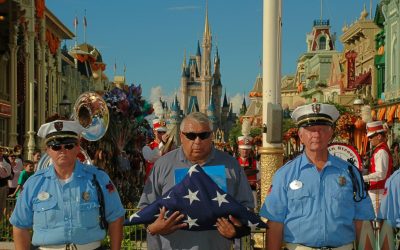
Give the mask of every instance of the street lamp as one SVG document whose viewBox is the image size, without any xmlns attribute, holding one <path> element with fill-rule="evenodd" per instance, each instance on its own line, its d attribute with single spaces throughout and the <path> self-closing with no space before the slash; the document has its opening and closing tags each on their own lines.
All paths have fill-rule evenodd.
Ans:
<svg viewBox="0 0 400 250">
<path fill-rule="evenodd" d="M 355 112 L 357 116 L 360 116 L 361 113 L 361 109 L 364 104 L 363 100 L 359 97 L 358 97 L 354 100 L 353 105 L 353 107 Z"/>
<path fill-rule="evenodd" d="M 70 100 L 69 100 L 65 94 L 63 96 L 63 100 L 59 103 L 60 113 L 60 115 L 68 118 L 71 111 L 71 104 L 72 104 Z"/>
</svg>

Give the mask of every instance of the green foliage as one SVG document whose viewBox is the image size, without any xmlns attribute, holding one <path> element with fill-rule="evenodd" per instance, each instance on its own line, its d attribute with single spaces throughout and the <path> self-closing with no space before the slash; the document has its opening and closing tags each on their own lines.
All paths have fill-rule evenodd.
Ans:
<svg viewBox="0 0 400 250">
<path fill-rule="evenodd" d="M 282 126 L 282 132 L 283 134 L 287 132 L 289 129 L 297 127 L 294 121 L 290 118 L 285 118 L 287 119 L 283 119 Z"/>
<path fill-rule="evenodd" d="M 237 145 L 237 137 L 241 135 L 241 131 L 242 127 L 241 123 L 238 121 L 231 129 L 229 132 L 229 141 L 230 145 L 236 147 Z"/>
</svg>

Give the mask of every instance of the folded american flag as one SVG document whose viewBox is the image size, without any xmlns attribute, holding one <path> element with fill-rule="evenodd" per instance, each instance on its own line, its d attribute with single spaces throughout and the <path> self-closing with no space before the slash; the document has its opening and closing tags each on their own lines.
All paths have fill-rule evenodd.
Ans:
<svg viewBox="0 0 400 250">
<path fill-rule="evenodd" d="M 185 216 L 182 222 L 189 224 L 184 230 L 198 231 L 216 229 L 216 219 L 222 217 L 228 218 L 230 214 L 241 221 L 242 225 L 246 225 L 252 228 L 265 228 L 266 224 L 262 221 L 259 216 L 249 210 L 238 202 L 231 196 L 223 191 L 203 170 L 199 165 L 194 165 L 189 170 L 187 175 L 183 180 L 168 191 L 161 197 L 146 207 L 131 216 L 125 223 L 125 225 L 144 224 L 149 224 L 155 221 L 159 215 L 162 207 L 167 208 L 166 218 L 175 211 L 180 211 Z"/>
</svg>

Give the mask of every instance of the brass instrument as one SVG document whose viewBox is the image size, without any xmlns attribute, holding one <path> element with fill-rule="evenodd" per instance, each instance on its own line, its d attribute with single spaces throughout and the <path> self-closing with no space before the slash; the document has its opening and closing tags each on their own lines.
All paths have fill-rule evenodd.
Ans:
<svg viewBox="0 0 400 250">
<path fill-rule="evenodd" d="M 85 92 L 78 97 L 75 103 L 72 118 L 80 123 L 86 130 L 82 133 L 82 137 L 89 141 L 96 141 L 102 138 L 105 134 L 107 130 L 109 122 L 109 111 L 106 103 L 102 97 L 98 94 L 94 92 Z M 41 158 L 38 164 L 38 170 L 43 168 L 47 168 L 51 163 L 51 158 L 45 153 Z M 87 164 L 92 165 L 92 161 L 89 156 L 85 150 L 81 148 L 81 158 L 83 158 L 83 163 Z"/>
<path fill-rule="evenodd" d="M 74 108 L 73 119 L 78 121 L 86 130 L 81 134 L 86 140 L 91 141 L 96 141 L 102 138 L 105 134 L 107 130 L 109 122 L 109 111 L 106 103 L 102 97 L 98 94 L 94 92 L 85 92 L 78 97 L 75 103 Z"/>
<path fill-rule="evenodd" d="M 177 126 L 173 126 L 171 130 L 166 133 L 169 135 L 170 135 L 167 141 L 163 147 L 162 147 L 161 151 L 162 155 L 163 155 L 171 150 L 174 144 L 175 135 L 177 131 Z"/>
<path fill-rule="evenodd" d="M 14 150 L 14 148 L 13 147 L 1 146 L 0 147 L 1 151 L 2 149 L 3 155 L 9 155 L 13 153 L 15 153 Z"/>
</svg>

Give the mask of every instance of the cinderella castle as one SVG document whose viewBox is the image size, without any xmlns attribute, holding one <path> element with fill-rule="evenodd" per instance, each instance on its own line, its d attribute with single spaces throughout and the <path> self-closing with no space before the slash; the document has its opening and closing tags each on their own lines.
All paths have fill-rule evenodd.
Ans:
<svg viewBox="0 0 400 250">
<path fill-rule="evenodd" d="M 195 55 L 191 55 L 188 61 L 185 53 L 182 65 L 182 70 L 180 88 L 180 103 L 176 97 L 171 106 L 171 112 L 170 119 L 178 118 L 180 113 L 184 116 L 192 112 L 201 112 L 206 114 L 213 123 L 214 130 L 220 133 L 217 139 L 222 140 L 221 135 L 221 130 L 225 141 L 227 141 L 230 129 L 235 123 L 237 116 L 233 113 L 232 106 L 228 101 L 225 91 L 222 103 L 221 105 L 222 89 L 223 87 L 221 79 L 220 66 L 220 59 L 217 47 L 215 53 L 214 60 L 212 60 L 212 37 L 211 30 L 208 18 L 208 11 L 206 7 L 204 31 L 201 46 L 199 40 L 197 44 L 197 51 Z"/>
</svg>

